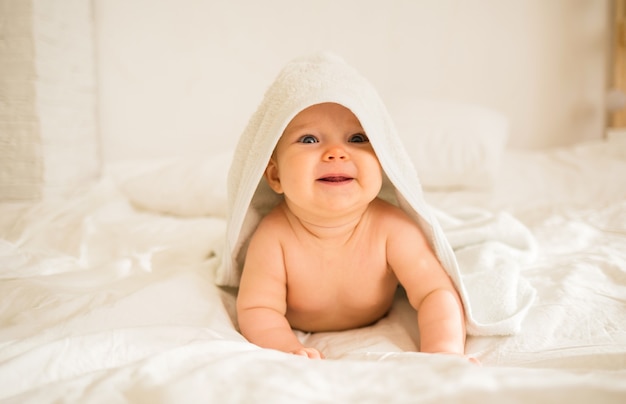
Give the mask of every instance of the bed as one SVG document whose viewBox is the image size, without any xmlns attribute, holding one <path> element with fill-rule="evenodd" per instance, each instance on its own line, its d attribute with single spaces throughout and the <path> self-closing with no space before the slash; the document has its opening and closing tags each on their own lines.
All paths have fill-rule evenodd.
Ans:
<svg viewBox="0 0 626 404">
<path fill-rule="evenodd" d="M 481 111 L 420 104 L 424 120 L 395 109 L 398 126 L 417 125 L 438 137 L 405 139 L 408 148 L 414 151 L 427 199 L 444 222 L 466 225 L 471 220 L 505 216 L 528 233 L 527 244 L 518 247 L 519 276 L 533 289 L 533 299 L 515 335 L 468 336 L 466 351 L 480 360 L 482 367 L 456 357 L 416 353 L 418 339 L 414 312 L 400 289 L 389 315 L 370 327 L 336 333 L 298 334 L 301 338 L 324 352 L 327 360 L 311 360 L 253 346 L 238 333 L 234 306 L 236 289 L 217 287 L 212 279 L 221 257 L 227 207 L 225 184 L 231 153 L 221 152 L 201 158 L 128 161 L 109 164 L 98 182 L 60 198 L 28 203 L 2 203 L 0 212 L 0 401 L 10 403 L 76 402 L 345 402 L 625 402 L 626 394 L 626 141 L 618 137 L 545 150 L 525 151 L 506 148 L 506 125 Z M 446 140 L 457 128 L 433 129 L 453 113 L 461 123 L 466 142 Z M 506 237 L 507 225 L 498 230 Z"/>
</svg>

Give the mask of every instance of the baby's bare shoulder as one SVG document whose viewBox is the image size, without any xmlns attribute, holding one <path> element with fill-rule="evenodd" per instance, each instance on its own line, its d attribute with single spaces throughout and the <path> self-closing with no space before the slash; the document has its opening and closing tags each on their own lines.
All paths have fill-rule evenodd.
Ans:
<svg viewBox="0 0 626 404">
<path fill-rule="evenodd" d="M 385 223 L 394 225 L 402 224 L 412 226 L 416 226 L 415 221 L 409 217 L 409 215 L 399 207 L 381 199 L 377 199 L 371 203 L 371 212 L 375 220 Z"/>
<path fill-rule="evenodd" d="M 280 211 L 276 207 L 261 219 L 251 235 L 248 246 L 246 262 L 251 260 L 254 261 L 253 257 L 265 257 L 264 260 L 269 256 L 276 254 L 281 247 L 281 240 L 284 239 L 285 227 L 284 220 L 281 219 Z"/>
<path fill-rule="evenodd" d="M 272 209 L 269 213 L 262 217 L 255 231 L 255 234 L 259 233 L 264 234 L 270 233 L 271 234 L 276 234 L 280 232 L 285 230 L 288 226 L 288 222 L 281 204 L 279 204 Z"/>
<path fill-rule="evenodd" d="M 390 238 L 398 238 L 410 236 L 411 238 L 416 237 L 421 239 L 423 236 L 422 230 L 416 221 L 411 218 L 407 213 L 400 208 L 390 203 L 383 200 L 377 199 L 375 204 L 372 205 L 372 212 L 377 229 L 378 228 L 388 234 Z"/>
</svg>

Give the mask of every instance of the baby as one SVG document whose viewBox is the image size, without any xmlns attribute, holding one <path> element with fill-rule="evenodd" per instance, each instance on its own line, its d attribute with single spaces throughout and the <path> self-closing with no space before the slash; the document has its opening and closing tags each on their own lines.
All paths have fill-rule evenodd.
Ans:
<svg viewBox="0 0 626 404">
<path fill-rule="evenodd" d="M 309 106 L 296 114 L 283 131 L 264 173 L 265 182 L 284 199 L 262 219 L 250 240 L 245 259 L 237 301 L 237 314 L 241 332 L 251 342 L 257 345 L 311 358 L 322 358 L 324 354 L 313 348 L 302 345 L 291 329 L 313 332 L 345 330 L 370 325 L 387 314 L 399 283 L 405 288 L 411 305 L 416 309 L 421 352 L 464 355 L 465 325 L 463 306 L 456 290 L 416 222 L 402 210 L 378 197 L 383 181 L 383 171 L 366 132 L 353 112 L 339 103 L 323 102 Z"/>
</svg>

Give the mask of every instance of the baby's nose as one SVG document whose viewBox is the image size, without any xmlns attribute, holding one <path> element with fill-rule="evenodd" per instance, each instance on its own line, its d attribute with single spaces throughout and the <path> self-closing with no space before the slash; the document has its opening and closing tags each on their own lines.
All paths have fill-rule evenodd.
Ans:
<svg viewBox="0 0 626 404">
<path fill-rule="evenodd" d="M 331 147 L 324 153 L 323 158 L 324 161 L 346 160 L 350 159 L 348 154 L 343 147 L 336 146 L 332 146 L 334 147 Z"/>
</svg>

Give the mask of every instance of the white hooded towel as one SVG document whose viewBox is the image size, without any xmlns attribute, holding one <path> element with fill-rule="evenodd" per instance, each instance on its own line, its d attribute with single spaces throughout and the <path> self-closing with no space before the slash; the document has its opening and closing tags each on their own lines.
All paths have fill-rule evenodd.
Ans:
<svg viewBox="0 0 626 404">
<path fill-rule="evenodd" d="M 287 64 L 267 91 L 261 104 L 250 120 L 238 143 L 228 177 L 228 195 L 230 207 L 223 259 L 216 273 L 217 285 L 238 287 L 248 242 L 260 220 L 282 199 L 265 182 L 263 174 L 273 151 L 286 126 L 296 114 L 309 106 L 327 102 L 338 103 L 351 110 L 359 120 L 373 147 L 384 172 L 384 179 L 380 197 L 400 207 L 418 223 L 443 266 L 459 291 L 465 308 L 468 333 L 476 335 L 506 335 L 517 331 L 534 295 L 527 285 L 518 278 L 518 271 L 495 270 L 493 276 L 510 276 L 509 282 L 494 284 L 507 285 L 507 290 L 482 287 L 473 276 L 471 283 L 465 282 L 454 252 L 435 216 L 424 200 L 417 173 L 397 134 L 389 114 L 377 92 L 368 81 L 339 57 L 325 52 L 298 59 Z M 504 298 L 514 304 L 503 305 L 496 303 Z M 494 307 L 484 307 L 486 302 L 494 302 Z M 481 302 L 480 308 L 475 302 Z"/>
</svg>

